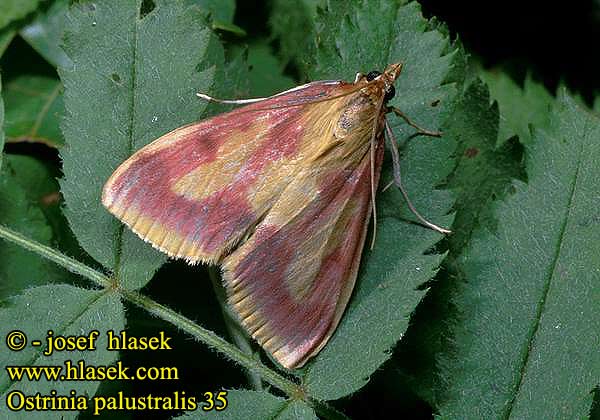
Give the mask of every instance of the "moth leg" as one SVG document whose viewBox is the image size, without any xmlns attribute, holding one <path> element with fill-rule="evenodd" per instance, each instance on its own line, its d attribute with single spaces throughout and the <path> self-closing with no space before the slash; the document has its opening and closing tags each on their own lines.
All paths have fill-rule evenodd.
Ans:
<svg viewBox="0 0 600 420">
<path fill-rule="evenodd" d="M 417 130 L 419 134 L 435 137 L 441 137 L 442 133 L 438 131 L 431 131 L 423 128 L 418 125 L 414 122 L 400 110 L 394 107 L 388 107 L 388 110 L 394 112 L 398 116 L 405 120 L 407 124 L 411 126 Z"/>
<path fill-rule="evenodd" d="M 382 188 L 381 191 L 384 192 L 391 187 L 395 183 L 393 179 L 392 181 L 391 181 Z"/>
<path fill-rule="evenodd" d="M 412 203 L 402 183 L 400 168 L 400 159 L 394 135 L 386 119 L 385 121 L 385 128 L 387 133 L 387 137 L 392 155 L 393 169 L 393 182 L 400 190 L 408 206 L 411 211 L 423 225 L 443 234 L 449 234 L 451 231 L 426 220 L 416 209 Z"/>
</svg>

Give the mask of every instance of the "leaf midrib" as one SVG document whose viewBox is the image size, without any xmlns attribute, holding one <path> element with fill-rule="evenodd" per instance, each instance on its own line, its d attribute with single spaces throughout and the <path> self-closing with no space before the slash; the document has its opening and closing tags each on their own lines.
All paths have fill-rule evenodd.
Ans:
<svg viewBox="0 0 600 420">
<path fill-rule="evenodd" d="M 136 1 L 136 13 L 133 31 L 133 49 L 132 53 L 133 57 L 131 64 L 131 91 L 129 108 L 130 112 L 128 131 L 127 155 L 129 156 L 133 153 L 134 130 L 136 107 L 136 75 L 136 65 L 138 57 L 138 35 L 140 19 L 140 9 L 141 7 L 140 0 Z M 115 256 L 114 280 L 117 284 L 121 283 L 120 278 L 121 260 L 123 252 L 123 246 L 124 224 L 119 223 L 117 233 Z"/>
<path fill-rule="evenodd" d="M 524 379 L 530 363 L 530 358 L 534 342 L 539 330 L 542 315 L 544 311 L 547 297 L 550 289 L 551 283 L 555 276 L 559 259 L 561 255 L 564 243 L 564 237 L 567 225 L 571 215 L 573 198 L 577 189 L 577 185 L 579 178 L 579 172 L 582 165 L 583 152 L 587 144 L 586 140 L 588 129 L 587 121 L 583 130 L 582 136 L 583 140 L 578 155 L 577 164 L 566 207 L 566 213 L 563 219 L 561 226 L 556 249 L 548 275 L 545 282 L 541 300 L 537 308 L 533 326 L 527 340 L 527 346 L 522 361 L 518 381 L 514 389 L 513 395 L 508 405 L 504 414 L 500 418 L 507 420 L 511 418 L 515 402 L 521 391 Z M 561 141 L 558 139 L 552 138 L 552 141 Z"/>
</svg>

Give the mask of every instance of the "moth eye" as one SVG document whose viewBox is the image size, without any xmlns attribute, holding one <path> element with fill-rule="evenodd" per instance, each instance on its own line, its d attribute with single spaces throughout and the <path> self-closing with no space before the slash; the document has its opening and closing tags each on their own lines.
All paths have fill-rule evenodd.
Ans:
<svg viewBox="0 0 600 420">
<path fill-rule="evenodd" d="M 382 73 L 376 70 L 372 70 L 374 71 L 370 71 L 366 76 L 367 81 L 371 81 L 375 79 L 377 77 L 382 74 Z"/>
<path fill-rule="evenodd" d="M 384 101 L 386 101 L 386 102 L 392 99 L 395 95 L 395 88 L 392 84 L 391 86 L 389 86 L 385 93 Z"/>
</svg>

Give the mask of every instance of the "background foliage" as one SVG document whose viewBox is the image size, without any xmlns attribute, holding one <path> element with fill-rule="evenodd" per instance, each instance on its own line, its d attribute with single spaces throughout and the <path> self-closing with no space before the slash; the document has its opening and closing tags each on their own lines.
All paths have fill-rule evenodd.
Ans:
<svg viewBox="0 0 600 420">
<path fill-rule="evenodd" d="M 121 360 L 127 366 L 178 366 L 180 381 L 147 382 L 13 383 L 0 374 L 1 413 L 10 390 L 107 395 L 164 395 L 183 390 L 201 399 L 203 391 L 229 390 L 229 408 L 213 417 L 234 418 L 402 418 L 593 418 L 599 416 L 600 350 L 600 188 L 600 145 L 598 56 L 575 55 L 570 45 L 598 41 L 600 5 L 588 1 L 577 7 L 532 9 L 509 1 L 485 13 L 457 2 L 372 0 L 319 0 L 248 2 L 198 0 L 6 1 L 0 4 L 0 64 L 1 68 L 0 147 L 6 142 L 0 162 L 0 310 L 0 337 L 16 327 L 33 336 L 52 329 L 68 336 L 101 327 L 147 337 L 162 331 L 173 337 L 173 351 L 166 352 L 87 352 L 67 357 L 105 365 Z M 446 238 L 415 224 L 399 193 L 392 188 L 378 194 L 379 221 L 375 248 L 364 253 L 357 287 L 340 327 L 326 348 L 304 368 L 291 373 L 280 369 L 240 332 L 222 305 L 222 291 L 213 270 L 168 260 L 128 231 L 100 206 L 100 188 L 116 166 L 134 151 L 173 128 L 225 110 L 199 101 L 193 93 L 200 91 L 223 97 L 265 96 L 309 80 L 331 78 L 352 80 L 356 71 L 366 72 L 399 61 L 406 63 L 392 103 L 425 127 L 444 131 L 442 139 L 413 137 L 410 127 L 390 117 L 401 150 L 404 181 L 414 203 L 425 215 L 455 232 Z M 66 355 L 44 358 L 34 347 L 20 353 L 0 352 L 0 364 L 61 364 Z M 148 415 L 197 418 L 210 414 L 172 410 Z M 108 412 L 99 417 L 134 418 L 130 412 Z M 65 412 L 55 416 L 88 418 L 90 413 Z M 382 185 L 390 179 L 390 162 L 385 162 Z M 556 26 L 575 29 L 557 36 Z"/>
</svg>

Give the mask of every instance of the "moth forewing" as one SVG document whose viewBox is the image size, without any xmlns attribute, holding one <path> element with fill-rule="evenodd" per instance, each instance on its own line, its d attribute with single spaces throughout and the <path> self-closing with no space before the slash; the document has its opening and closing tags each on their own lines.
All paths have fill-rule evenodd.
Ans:
<svg viewBox="0 0 600 420">
<path fill-rule="evenodd" d="M 135 153 L 116 170 L 105 185 L 102 199 L 105 206 L 141 237 L 171 256 L 193 262 L 221 263 L 229 303 L 246 329 L 279 363 L 288 368 L 300 367 L 323 348 L 337 327 L 353 290 L 383 159 L 386 103 L 393 95 L 393 84 L 403 66 L 393 63 L 383 73 L 375 72 L 358 76 L 354 83 L 332 80 L 312 82 L 267 98 L 231 101 L 246 105 L 232 111 L 171 131 Z M 204 99 L 219 101 L 201 93 Z"/>
</svg>

